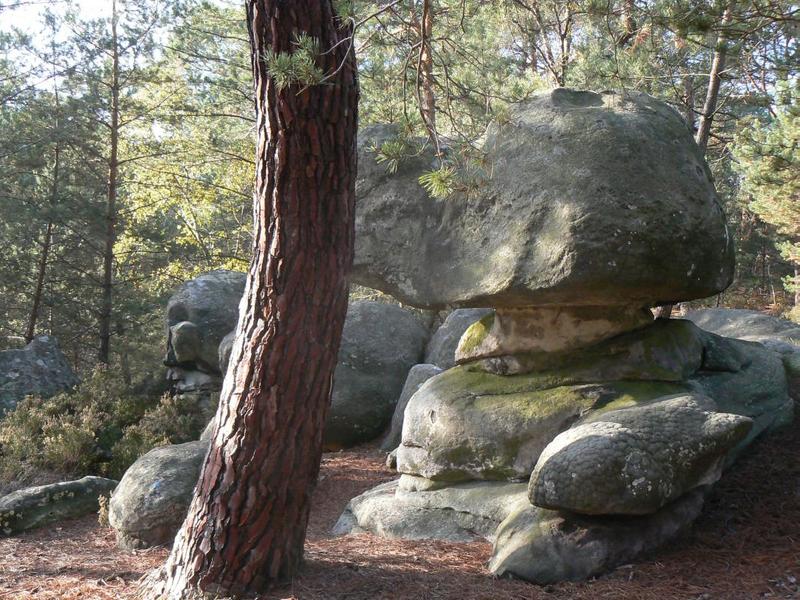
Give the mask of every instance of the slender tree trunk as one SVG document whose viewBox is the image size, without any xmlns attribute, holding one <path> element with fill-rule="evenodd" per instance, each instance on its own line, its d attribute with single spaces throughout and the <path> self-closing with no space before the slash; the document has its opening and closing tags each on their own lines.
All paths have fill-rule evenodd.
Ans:
<svg viewBox="0 0 800 600">
<path fill-rule="evenodd" d="M 421 21 L 414 13 L 412 22 L 416 24 L 420 44 L 417 71 L 417 91 L 421 117 L 428 133 L 429 140 L 436 146 L 437 152 L 439 152 L 438 137 L 436 125 L 436 115 L 433 64 L 433 56 L 431 42 L 433 23 L 431 0 L 423 0 Z"/>
<path fill-rule="evenodd" d="M 50 220 L 47 224 L 42 242 L 42 247 L 37 268 L 37 276 L 36 283 L 32 300 L 32 304 L 25 335 L 25 340 L 28 344 L 34 339 L 43 292 L 45 278 L 52 241 L 53 224 Z M 54 169 L 54 175 L 58 170 Z"/>
<path fill-rule="evenodd" d="M 117 219 L 116 208 L 119 164 L 118 157 L 120 109 L 119 111 L 120 79 L 119 50 L 117 34 L 118 17 L 116 0 L 112 0 L 112 58 L 110 154 L 108 163 L 109 169 L 105 222 L 106 226 L 105 237 L 105 245 L 103 257 L 102 298 L 99 328 L 100 345 L 98 358 L 100 363 L 108 364 L 110 360 L 110 344 L 113 304 L 113 274 L 114 246 L 116 238 L 116 223 Z"/>
<path fill-rule="evenodd" d="M 695 100 L 693 80 L 691 74 L 687 73 L 683 76 L 682 81 L 684 90 L 683 92 L 684 118 L 689 129 L 694 133 L 695 125 L 695 117 L 694 104 Z"/>
<path fill-rule="evenodd" d="M 143 596 L 163 600 L 182 600 L 197 590 L 228 595 L 262 593 L 274 582 L 292 576 L 301 561 L 312 492 L 319 470 L 322 434 L 348 299 L 347 275 L 353 256 L 357 112 L 357 75 L 348 26 L 335 17 L 331 0 L 246 0 L 258 121 L 254 250 L 228 375 L 225 381 L 213 436 L 187 517 L 163 570 L 148 583 Z M 292 52 L 299 31 L 320 40 L 319 65 L 331 79 L 317 86 L 292 85 L 279 92 L 265 65 L 268 52 Z"/>
<path fill-rule="evenodd" d="M 706 151 L 713 121 L 716 112 L 721 82 L 721 75 L 725 68 L 727 53 L 727 43 L 728 39 L 727 28 L 731 23 L 732 11 L 730 5 L 724 11 L 710 70 L 708 88 L 695 139 L 698 145 L 704 153 Z"/>
</svg>

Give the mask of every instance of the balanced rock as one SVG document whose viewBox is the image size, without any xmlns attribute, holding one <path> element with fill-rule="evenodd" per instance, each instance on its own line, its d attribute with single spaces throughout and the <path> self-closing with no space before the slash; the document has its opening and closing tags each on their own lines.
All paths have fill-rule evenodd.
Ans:
<svg viewBox="0 0 800 600">
<path fill-rule="evenodd" d="M 323 441 L 325 447 L 330 450 L 340 449 L 373 439 L 385 431 L 391 420 L 409 370 L 422 359 L 428 336 L 428 329 L 413 313 L 396 305 L 372 301 L 358 301 L 350 304 L 344 326 L 335 374 L 331 405 L 325 427 Z"/>
<path fill-rule="evenodd" d="M 591 515 L 634 515 L 651 514 L 695 488 L 712 484 L 719 479 L 726 455 L 747 436 L 752 424 L 748 417 L 711 412 L 716 408 L 710 398 L 686 395 L 664 399 L 639 407 L 605 412 L 594 420 L 574 427 L 556 437 L 543 451 L 530 479 L 529 496 L 531 503 L 541 507 Z"/>
<path fill-rule="evenodd" d="M 111 498 L 109 505 L 109 523 L 115 529 L 118 546 L 127 549 L 143 548 L 171 543 L 177 531 L 185 518 L 208 446 L 207 440 L 155 448 L 140 458 L 127 470 Z"/>
<path fill-rule="evenodd" d="M 448 369 L 456 365 L 455 354 L 460 340 L 467 329 L 482 318 L 493 311 L 487 308 L 465 308 L 455 310 L 448 314 L 444 321 L 437 329 L 428 343 L 425 356 L 425 363 L 432 364 L 442 369 Z"/>
<path fill-rule="evenodd" d="M 77 385 L 78 379 L 59 347 L 56 339 L 51 336 L 43 335 L 37 337 L 22 349 L 0 351 L 0 418 L 6 412 L 13 409 L 21 399 L 28 395 L 48 398 L 60 392 L 66 391 Z"/>
<path fill-rule="evenodd" d="M 246 273 L 217 270 L 206 273 L 184 283 L 169 300 L 167 310 L 168 343 L 165 365 L 189 371 L 199 371 L 211 374 L 219 374 L 219 346 L 224 337 L 237 325 L 239 304 L 245 289 Z"/>
<path fill-rule="evenodd" d="M 371 150 L 393 136 L 386 126 L 364 129 L 359 136 L 359 170 L 357 182 L 356 247 L 353 281 L 390 293 L 408 304 L 431 308 L 453 305 L 504 308 L 540 306 L 650 306 L 664 302 L 706 297 L 725 289 L 733 277 L 733 246 L 708 168 L 681 115 L 662 102 L 639 92 L 586 92 L 557 88 L 513 107 L 506 122 L 490 125 L 483 148 L 490 175 L 473 190 L 445 200 L 430 199 L 418 183 L 418 176 L 436 165 L 431 151 L 401 163 L 390 175 Z"/>
<path fill-rule="evenodd" d="M 63 482 L 17 490 L 0 498 L 0 535 L 9 535 L 69 518 L 74 518 L 98 512 L 99 506 L 99 496 L 110 494 L 117 485 L 117 481 L 95 476 L 86 476 L 79 480 Z"/>
</svg>

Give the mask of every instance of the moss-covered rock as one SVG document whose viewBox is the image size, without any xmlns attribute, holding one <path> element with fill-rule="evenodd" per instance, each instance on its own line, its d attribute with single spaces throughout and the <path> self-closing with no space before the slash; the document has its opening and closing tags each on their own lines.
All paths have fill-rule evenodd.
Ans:
<svg viewBox="0 0 800 600">
<path fill-rule="evenodd" d="M 686 388 L 679 384 L 658 381 L 622 382 L 583 385 L 566 374 L 539 373 L 511 376 L 499 376 L 461 366 L 444 372 L 425 383 L 411 399 L 406 409 L 401 446 L 397 454 L 397 467 L 399 472 L 442 481 L 527 479 L 544 447 L 558 434 L 569 427 L 587 411 L 613 403 L 632 405 L 666 395 L 685 392 Z"/>
<path fill-rule="evenodd" d="M 587 579 L 629 562 L 674 538 L 687 528 L 698 516 L 703 504 L 705 489 L 696 489 L 651 515 L 628 517 L 588 517 L 553 511 L 529 505 L 522 505 L 513 510 L 497 530 L 489 566 L 492 573 L 498 576 L 513 576 L 543 585 L 562 581 Z"/>
<path fill-rule="evenodd" d="M 100 495 L 108 495 L 114 490 L 118 482 L 100 477 L 88 476 L 79 480 L 57 483 L 18 490 L 0 498 L 0 535 L 7 535 L 57 522 L 64 519 L 77 517 L 98 512 Z"/>
</svg>

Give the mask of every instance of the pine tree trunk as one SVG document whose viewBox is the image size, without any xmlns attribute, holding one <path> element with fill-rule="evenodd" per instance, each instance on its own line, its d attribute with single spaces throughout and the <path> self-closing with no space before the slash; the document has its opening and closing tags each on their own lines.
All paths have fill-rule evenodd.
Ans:
<svg viewBox="0 0 800 600">
<path fill-rule="evenodd" d="M 709 83 L 697 133 L 695 139 L 698 145 L 705 154 L 707 147 L 713 121 L 716 112 L 721 82 L 721 75 L 725 68 L 727 53 L 727 42 L 728 38 L 726 28 L 730 25 L 732 16 L 731 6 L 728 6 L 724 11 L 709 75 Z"/>
<path fill-rule="evenodd" d="M 347 276 L 353 255 L 358 87 L 349 27 L 335 18 L 331 0 L 246 0 L 258 118 L 254 250 L 231 359 L 210 448 L 188 514 L 164 569 L 147 584 L 145 598 L 186 599 L 194 591 L 238 595 L 264 592 L 273 582 L 291 577 L 301 562 L 312 492 L 319 470 L 322 435 L 348 298 Z M 267 71 L 264 58 L 271 52 L 292 52 L 299 31 L 320 40 L 319 66 L 332 78 L 318 86 L 293 85 L 279 91 Z"/>
<path fill-rule="evenodd" d="M 109 168 L 105 222 L 106 227 L 105 234 L 103 258 L 102 292 L 99 331 L 100 344 L 98 356 L 99 363 L 108 364 L 110 360 L 110 344 L 113 302 L 113 272 L 114 246 L 116 238 L 116 208 L 119 164 L 118 155 L 120 120 L 119 98 L 120 94 L 120 79 L 119 48 L 117 34 L 118 17 L 116 0 L 112 1 L 112 59 L 111 108 Z"/>
<path fill-rule="evenodd" d="M 429 139 L 439 153 L 437 132 L 433 65 L 433 56 L 431 42 L 433 23 L 433 18 L 430 0 L 423 0 L 422 9 L 422 19 L 418 20 L 414 12 L 413 19 L 418 29 L 420 47 L 417 74 L 417 80 L 418 99 L 422 121 L 428 132 Z"/>
</svg>

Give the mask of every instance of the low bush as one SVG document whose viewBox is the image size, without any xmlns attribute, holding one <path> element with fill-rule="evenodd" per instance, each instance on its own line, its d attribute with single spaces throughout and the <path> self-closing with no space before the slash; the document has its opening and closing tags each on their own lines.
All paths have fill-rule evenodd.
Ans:
<svg viewBox="0 0 800 600">
<path fill-rule="evenodd" d="M 42 482 L 42 473 L 50 480 L 96 475 L 119 478 L 133 461 L 155 446 L 197 439 L 215 407 L 194 397 L 172 397 L 142 392 L 142 386 L 128 385 L 120 375 L 109 369 L 97 368 L 75 390 L 46 399 L 31 397 L 25 399 L 0 422 L 0 488 L 7 492 L 14 488 Z"/>
</svg>

